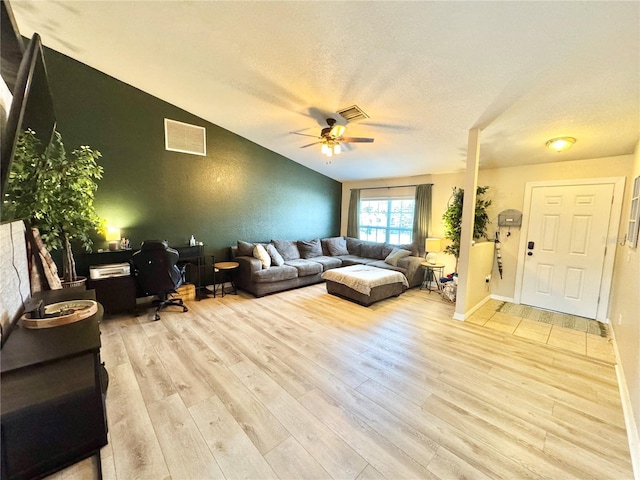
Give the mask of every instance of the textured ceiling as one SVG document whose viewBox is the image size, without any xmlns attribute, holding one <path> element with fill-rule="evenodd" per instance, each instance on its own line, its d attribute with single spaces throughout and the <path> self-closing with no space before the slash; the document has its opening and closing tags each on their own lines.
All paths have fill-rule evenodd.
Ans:
<svg viewBox="0 0 640 480">
<path fill-rule="evenodd" d="M 10 2 L 21 33 L 28 37 L 38 31 L 46 45 L 304 165 L 340 181 L 451 172 L 463 169 L 469 128 L 481 127 L 481 168 L 612 156 L 632 153 L 640 131 L 640 2 L 559 2 L 517 1 L 435 2 L 362 2 L 64 1 L 15 1 Z M 327 166 L 318 146 L 300 149 L 314 140 L 289 133 L 319 134 L 327 115 L 357 103 L 371 118 L 349 124 L 345 136 L 375 137 L 375 143 L 354 144 Z M 578 138 L 572 149 L 559 154 L 546 150 L 544 141 L 561 134 Z"/>
</svg>

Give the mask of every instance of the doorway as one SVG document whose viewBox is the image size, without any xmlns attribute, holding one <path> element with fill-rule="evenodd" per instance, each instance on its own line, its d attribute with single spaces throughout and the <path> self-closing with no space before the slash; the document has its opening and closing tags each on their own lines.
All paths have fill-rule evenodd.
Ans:
<svg viewBox="0 0 640 480">
<path fill-rule="evenodd" d="M 516 302 L 531 306 L 604 321 L 606 318 L 624 184 L 624 178 L 606 178 L 556 182 L 533 182 L 526 185 L 523 229 L 521 239 L 516 288 Z"/>
</svg>

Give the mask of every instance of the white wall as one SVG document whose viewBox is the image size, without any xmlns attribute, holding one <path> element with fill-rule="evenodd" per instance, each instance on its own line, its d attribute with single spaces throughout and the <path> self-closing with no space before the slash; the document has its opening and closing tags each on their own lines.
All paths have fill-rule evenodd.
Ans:
<svg viewBox="0 0 640 480">
<path fill-rule="evenodd" d="M 0 324 L 4 331 L 22 310 L 23 302 L 30 296 L 30 284 L 28 270 L 24 222 L 17 221 L 0 225 Z"/>
<path fill-rule="evenodd" d="M 609 177 L 626 177 L 626 191 L 632 180 L 631 172 L 633 164 L 638 169 L 637 151 L 634 164 L 634 155 L 630 155 L 535 165 L 525 165 L 514 167 L 480 170 L 478 185 L 491 187 L 484 197 L 493 200 L 488 210 L 492 222 L 489 228 L 489 235 L 492 239 L 497 229 L 497 215 L 507 209 L 523 210 L 524 203 L 525 183 L 533 181 L 545 181 L 571 179 Z M 398 178 L 359 182 L 343 182 L 341 234 L 346 234 L 350 189 L 374 186 L 385 186 L 427 183 L 433 183 L 432 206 L 432 236 L 444 239 L 444 229 L 441 220 L 454 187 L 463 187 L 464 172 Z M 501 236 L 501 250 L 503 262 L 503 279 L 499 276 L 495 262 L 492 265 L 491 293 L 500 298 L 513 299 L 516 281 L 516 275 L 521 228 L 499 229 Z M 452 256 L 440 253 L 437 260 L 446 265 L 445 273 L 454 272 L 455 260 Z M 616 245 L 616 239 L 610 239 L 610 245 Z M 628 215 L 623 212 L 623 219 Z"/>
<path fill-rule="evenodd" d="M 626 245 L 617 247 L 612 284 L 612 288 L 608 318 L 615 335 L 621 370 L 624 376 L 635 421 L 636 439 L 640 436 L 640 282 L 640 245 L 636 249 Z M 619 236 L 622 240 L 625 236 L 628 227 L 629 209 L 633 183 L 633 178 L 640 175 L 640 142 L 637 143 L 625 190 L 625 197 Z M 635 465 L 637 477 L 640 477 L 640 461 Z M 635 445 L 636 454 L 640 457 L 640 445 Z"/>
<path fill-rule="evenodd" d="M 492 221 L 490 228 L 491 234 L 497 230 L 497 217 L 500 212 L 507 209 L 523 210 L 525 187 L 526 182 L 607 177 L 627 177 L 627 185 L 629 184 L 633 155 L 622 156 L 536 165 L 527 165 L 497 169 L 480 170 L 478 184 L 491 186 L 485 197 L 491 199 L 493 203 L 489 210 L 489 215 Z M 492 276 L 491 293 L 502 298 L 510 299 L 514 297 L 517 264 L 521 228 L 502 228 L 500 231 L 503 262 L 503 276 L 502 280 L 497 274 Z M 611 239 L 610 244 L 615 245 L 615 239 Z"/>
</svg>

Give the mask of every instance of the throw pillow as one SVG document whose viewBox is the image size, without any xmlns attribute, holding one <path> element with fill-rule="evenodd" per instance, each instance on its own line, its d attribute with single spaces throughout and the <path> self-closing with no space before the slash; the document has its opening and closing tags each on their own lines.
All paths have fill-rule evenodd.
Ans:
<svg viewBox="0 0 640 480">
<path fill-rule="evenodd" d="M 271 240 L 277 250 L 285 261 L 300 259 L 300 254 L 297 245 L 297 241 L 281 240 Z"/>
<path fill-rule="evenodd" d="M 357 256 L 360 256 L 361 252 L 361 250 L 362 240 L 350 237 L 346 237 L 347 247 L 349 254 Z"/>
<path fill-rule="evenodd" d="M 266 250 L 269 255 L 270 256 L 272 265 L 278 266 L 282 266 L 284 264 L 284 260 L 277 250 L 274 245 L 270 243 L 266 245 Z"/>
<path fill-rule="evenodd" d="M 407 250 L 410 251 L 412 256 L 420 256 L 418 250 L 413 243 L 405 244 L 389 244 L 385 243 L 383 250 L 383 256 L 385 257 L 389 255 L 394 248 Z"/>
<path fill-rule="evenodd" d="M 323 240 L 328 251 L 329 255 L 333 256 L 348 255 L 349 253 L 346 240 L 344 237 L 331 237 Z"/>
<path fill-rule="evenodd" d="M 256 244 L 242 241 L 237 241 L 237 255 L 240 256 L 253 256 L 253 250 L 255 246 L 255 245 Z"/>
<path fill-rule="evenodd" d="M 367 258 L 375 259 L 379 259 L 381 260 L 385 258 L 382 252 L 383 252 L 384 244 L 382 243 L 363 241 L 361 245 L 361 251 L 360 256 Z"/>
<path fill-rule="evenodd" d="M 317 257 L 322 255 L 322 250 L 320 241 L 319 237 L 310 241 L 298 241 L 297 244 L 300 255 L 301 258 L 305 259 Z"/>
<path fill-rule="evenodd" d="M 262 244 L 256 244 L 252 251 L 253 256 L 261 261 L 263 269 L 268 269 L 271 265 L 271 258 Z"/>
<path fill-rule="evenodd" d="M 385 259 L 385 263 L 393 266 L 397 266 L 398 260 L 411 255 L 411 251 L 397 248 L 393 248 L 393 249 Z"/>
</svg>

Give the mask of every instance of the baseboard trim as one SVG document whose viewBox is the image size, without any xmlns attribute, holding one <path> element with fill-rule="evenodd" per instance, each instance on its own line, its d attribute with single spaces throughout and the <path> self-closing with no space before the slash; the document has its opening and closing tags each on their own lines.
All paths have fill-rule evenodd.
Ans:
<svg viewBox="0 0 640 480">
<path fill-rule="evenodd" d="M 614 330 L 613 328 L 608 328 L 611 334 L 616 362 L 616 367 L 615 367 L 625 422 L 633 471 L 635 480 L 640 480 L 640 437 L 638 431 L 638 426 L 636 423 L 629 392 L 621 361 Z"/>
<path fill-rule="evenodd" d="M 470 316 L 487 302 L 491 299 L 491 295 L 487 295 L 484 299 L 479 302 L 473 307 L 468 311 L 463 314 L 458 313 L 454 313 L 453 318 L 456 320 L 464 321 L 466 318 Z"/>
<path fill-rule="evenodd" d="M 495 299 L 495 300 L 507 302 L 512 303 L 516 303 L 513 297 L 508 297 L 497 295 L 491 294 L 490 297 L 491 299 Z"/>
</svg>

